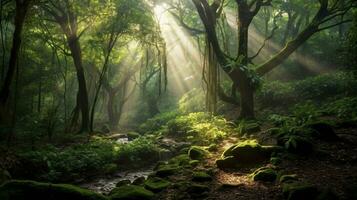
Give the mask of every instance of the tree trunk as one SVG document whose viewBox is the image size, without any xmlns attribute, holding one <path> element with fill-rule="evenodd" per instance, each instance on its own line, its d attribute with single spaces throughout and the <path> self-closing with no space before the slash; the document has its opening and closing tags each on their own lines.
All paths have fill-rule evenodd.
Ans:
<svg viewBox="0 0 357 200">
<path fill-rule="evenodd" d="M 0 122 L 2 122 L 6 116 L 7 105 L 10 93 L 10 89 L 13 79 L 16 68 L 16 64 L 18 60 L 18 55 L 20 50 L 21 44 L 21 36 L 23 28 L 23 26 L 29 6 L 30 0 L 26 0 L 22 1 L 18 0 L 16 2 L 15 26 L 15 30 L 13 36 L 12 47 L 10 55 L 8 70 L 5 77 L 5 80 L 1 89 L 0 94 Z"/>
<path fill-rule="evenodd" d="M 78 95 L 80 108 L 82 117 L 81 123 L 81 127 L 80 132 L 88 132 L 89 130 L 89 104 L 87 88 L 85 78 L 83 66 L 82 61 L 82 55 L 79 40 L 80 39 L 76 36 L 68 36 L 67 39 L 68 44 L 71 51 L 72 56 L 76 70 L 77 77 L 79 89 Z"/>
</svg>

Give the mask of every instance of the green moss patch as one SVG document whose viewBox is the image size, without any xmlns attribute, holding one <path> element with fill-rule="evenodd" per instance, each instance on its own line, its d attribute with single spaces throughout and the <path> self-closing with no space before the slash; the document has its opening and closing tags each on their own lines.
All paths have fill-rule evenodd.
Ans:
<svg viewBox="0 0 357 200">
<path fill-rule="evenodd" d="M 144 187 L 132 185 L 126 185 L 114 189 L 111 193 L 110 198 L 113 200 L 152 200 L 154 196 L 154 193 L 144 188 Z"/>
</svg>

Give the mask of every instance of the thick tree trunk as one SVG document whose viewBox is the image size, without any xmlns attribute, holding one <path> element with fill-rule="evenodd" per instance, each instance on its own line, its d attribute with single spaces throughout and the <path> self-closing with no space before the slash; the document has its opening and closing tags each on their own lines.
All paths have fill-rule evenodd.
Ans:
<svg viewBox="0 0 357 200">
<path fill-rule="evenodd" d="M 30 2 L 30 0 L 26 0 L 22 1 L 17 0 L 16 3 L 15 26 L 15 30 L 13 36 L 12 47 L 10 55 L 8 70 L 5 77 L 5 80 L 1 89 L 0 94 L 0 121 L 3 121 L 5 116 L 6 116 L 7 105 L 10 93 L 10 89 L 16 69 L 16 64 L 18 61 L 18 55 L 20 50 L 21 44 L 21 36 L 23 28 L 23 26 L 29 6 Z"/>
<path fill-rule="evenodd" d="M 79 90 L 78 94 L 79 102 L 82 118 L 81 123 L 81 127 L 80 132 L 88 132 L 89 130 L 89 104 L 87 88 L 86 83 L 83 66 L 82 61 L 82 55 L 79 40 L 80 39 L 76 36 L 69 36 L 67 39 L 68 44 L 71 51 L 72 56 L 76 70 L 77 77 Z"/>
</svg>

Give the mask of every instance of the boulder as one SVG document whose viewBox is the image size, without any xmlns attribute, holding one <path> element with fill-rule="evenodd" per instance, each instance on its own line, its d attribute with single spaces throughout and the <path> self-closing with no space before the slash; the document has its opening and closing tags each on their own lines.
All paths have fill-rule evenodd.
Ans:
<svg viewBox="0 0 357 200">
<path fill-rule="evenodd" d="M 112 190 L 110 194 L 110 198 L 113 200 L 152 200 L 154 196 L 154 193 L 144 188 L 144 187 L 132 185 L 126 185 L 119 187 Z"/>
<path fill-rule="evenodd" d="M 201 182 L 212 181 L 212 177 L 208 174 L 205 172 L 194 172 L 193 175 L 192 180 L 196 182 Z"/>
<path fill-rule="evenodd" d="M 131 183 L 131 181 L 129 180 L 123 180 L 119 181 L 116 185 L 116 187 L 119 187 L 125 185 L 130 185 Z"/>
<path fill-rule="evenodd" d="M 142 185 L 145 181 L 145 177 L 139 177 L 135 179 L 132 184 L 135 185 Z"/>
<path fill-rule="evenodd" d="M 248 141 L 238 143 L 238 144 L 234 145 L 229 148 L 223 153 L 222 157 L 223 158 L 216 161 L 217 166 L 221 169 L 241 167 L 249 166 L 263 163 L 269 160 L 272 152 L 279 150 L 280 148 L 272 146 L 262 146 L 255 141 L 253 140 L 248 140 Z"/>
<path fill-rule="evenodd" d="M 257 170 L 251 175 L 253 176 L 253 180 L 256 181 L 270 182 L 274 182 L 275 181 L 277 177 L 277 173 L 274 169 L 270 168 L 262 168 Z"/>
<path fill-rule="evenodd" d="M 179 167 L 174 165 L 161 165 L 157 170 L 155 173 L 156 176 L 161 177 L 165 177 L 170 176 L 176 173 L 179 169 Z"/>
<path fill-rule="evenodd" d="M 146 180 L 144 184 L 145 188 L 151 191 L 155 192 L 159 192 L 165 189 L 171 185 L 171 183 L 170 182 L 160 178 L 156 177 L 151 177 Z"/>
<path fill-rule="evenodd" d="M 6 183 L 0 187 L 0 200 L 21 200 L 25 199 L 48 200 L 64 200 L 62 199 L 71 200 L 104 200 L 108 198 L 94 192 L 71 185 L 65 184 L 57 184 L 41 183 L 33 181 L 21 181 L 17 180 L 15 181 L 10 181 Z"/>
<path fill-rule="evenodd" d="M 200 147 L 194 146 L 190 148 L 188 152 L 189 157 L 194 160 L 201 160 L 205 158 L 208 154 L 208 152 L 202 148 Z"/>
</svg>

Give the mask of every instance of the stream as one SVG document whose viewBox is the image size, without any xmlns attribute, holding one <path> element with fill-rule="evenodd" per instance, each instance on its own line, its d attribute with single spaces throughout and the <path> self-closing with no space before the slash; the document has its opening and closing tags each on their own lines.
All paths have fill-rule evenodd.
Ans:
<svg viewBox="0 0 357 200">
<path fill-rule="evenodd" d="M 104 194 L 109 194 L 111 190 L 113 190 L 118 182 L 124 180 L 129 180 L 132 182 L 136 179 L 140 177 L 143 177 L 147 178 L 149 174 L 153 173 L 153 167 L 152 167 L 145 169 L 141 169 L 134 171 L 130 171 L 118 172 L 113 175 L 109 177 L 102 177 L 92 180 L 92 181 L 81 184 L 79 186 L 99 193 Z"/>
</svg>

